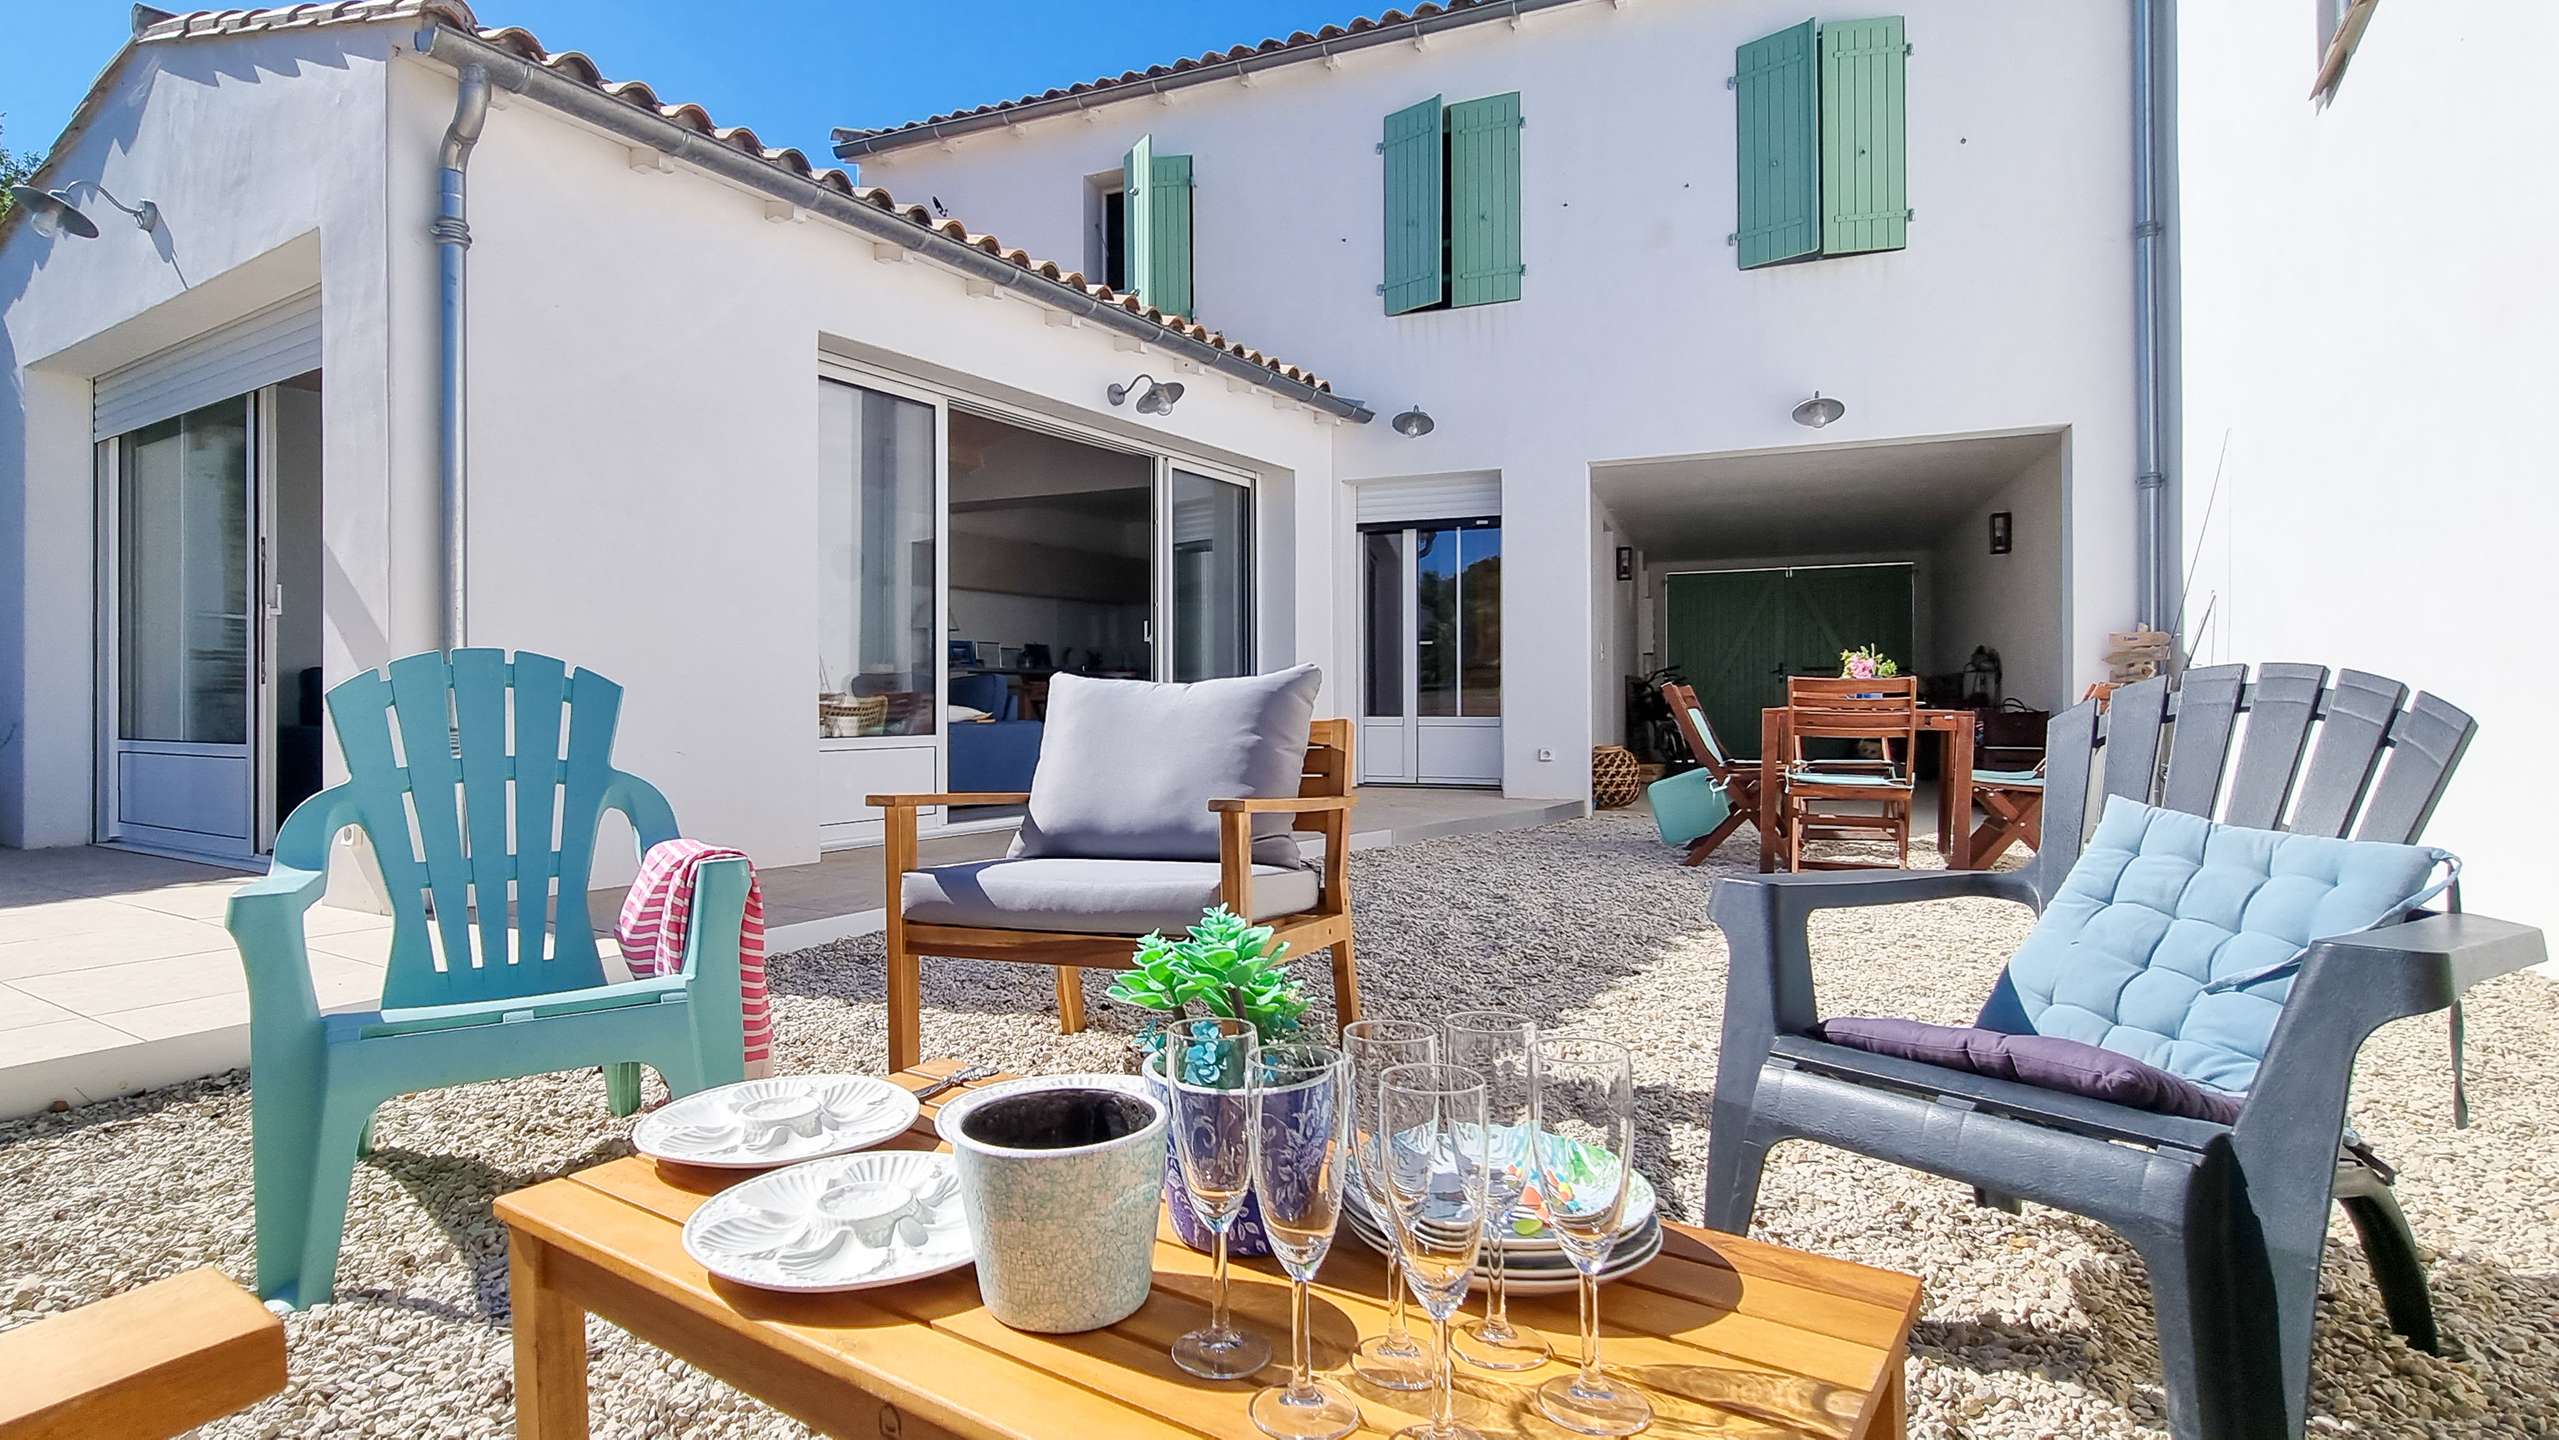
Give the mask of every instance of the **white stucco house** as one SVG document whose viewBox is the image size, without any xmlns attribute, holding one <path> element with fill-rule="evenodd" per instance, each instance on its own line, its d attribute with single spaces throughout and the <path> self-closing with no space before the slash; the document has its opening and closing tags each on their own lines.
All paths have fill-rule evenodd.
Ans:
<svg viewBox="0 0 2559 1440">
<path fill-rule="evenodd" d="M 330 760 L 304 694 L 366 665 L 457 640 L 549 651 L 625 683 L 624 763 L 662 783 L 690 828 L 786 866 L 877 834 L 860 796 L 1014 776 L 1035 752 L 1041 677 L 1057 669 L 1178 679 L 1317 662 L 1331 713 L 1359 716 L 1363 779 L 1585 799 L 1589 746 L 1625 738 L 1627 677 L 1677 664 L 1731 717 L 1850 644 L 1877 643 L 1950 689 L 2056 709 L 2104 674 L 2108 634 L 2154 622 L 2208 660 L 2300 658 L 2397 674 L 2479 714 L 2476 771 L 2513 773 L 2555 698 L 2547 666 L 2511 663 L 2554 517 L 2521 421 L 2552 372 L 2527 223 L 2482 226 L 2466 259 L 2443 263 L 2430 217 L 2488 178 L 2450 103 L 2525 104 L 2479 74 L 2559 23 L 2517 4 L 2294 0 L 2261 6 L 1905 0 L 1896 15 L 1745 0 L 1456 0 L 836 139 L 859 184 L 443 0 L 349 1 L 139 20 L 35 180 L 78 208 L 20 206 L 0 235 L 0 845 L 124 842 L 249 859 Z M 2454 787 L 2435 837 L 2469 854 L 2476 904 L 2531 919 L 2541 905 L 2524 814 L 2475 779 Z"/>
</svg>

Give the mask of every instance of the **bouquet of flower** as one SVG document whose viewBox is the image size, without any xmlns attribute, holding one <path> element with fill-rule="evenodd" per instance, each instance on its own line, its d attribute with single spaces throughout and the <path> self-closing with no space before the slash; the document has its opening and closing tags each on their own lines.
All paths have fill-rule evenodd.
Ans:
<svg viewBox="0 0 2559 1440">
<path fill-rule="evenodd" d="M 1877 646 L 1871 644 L 1841 652 L 1841 678 L 1863 680 L 1895 677 L 1899 674 L 1897 663 L 1881 653 Z"/>
</svg>

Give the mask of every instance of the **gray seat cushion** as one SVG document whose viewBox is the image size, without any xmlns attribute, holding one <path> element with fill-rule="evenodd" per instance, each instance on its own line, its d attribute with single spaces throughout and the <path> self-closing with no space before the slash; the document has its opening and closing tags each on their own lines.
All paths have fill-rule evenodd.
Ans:
<svg viewBox="0 0 2559 1440">
<path fill-rule="evenodd" d="M 1022 857 L 1211 861 L 1219 858 L 1218 818 L 1207 809 L 1212 799 L 1294 797 L 1300 789 L 1321 671 L 1308 664 L 1266 675 L 1181 684 L 1099 679 L 1062 674 L 1051 680 L 1042 749 L 1013 854 Z M 1271 865 L 1294 865 L 1298 859 L 1287 813 L 1255 817 L 1255 859 Z"/>
<path fill-rule="evenodd" d="M 1032 857 L 997 859 L 907 872 L 903 881 L 903 914 L 915 922 L 991 928 L 1137 935 L 1156 930 L 1177 933 L 1198 922 L 1204 911 L 1220 903 L 1220 865 L 1214 861 L 1175 861 Z M 1258 921 L 1312 909 L 1318 899 L 1318 874 L 1303 867 L 1255 864 L 1246 917 Z"/>
</svg>

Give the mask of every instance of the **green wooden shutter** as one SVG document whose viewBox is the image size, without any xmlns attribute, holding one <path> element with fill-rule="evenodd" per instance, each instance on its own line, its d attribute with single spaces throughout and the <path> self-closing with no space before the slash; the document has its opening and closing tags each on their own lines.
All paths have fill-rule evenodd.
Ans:
<svg viewBox="0 0 2559 1440">
<path fill-rule="evenodd" d="M 1515 92 L 1456 104 L 1447 108 L 1450 305 L 1463 306 L 1518 300 L 1522 294 L 1520 96 Z"/>
<path fill-rule="evenodd" d="M 1193 306 L 1193 159 L 1186 155 L 1157 155 L 1152 158 L 1150 196 L 1150 239 L 1146 250 L 1149 266 L 1140 285 L 1146 303 L 1165 311 L 1190 316 Z"/>
<path fill-rule="evenodd" d="M 1909 214 L 1905 169 L 1905 41 L 1901 16 L 1831 24 L 1822 28 L 1822 250 L 1829 256 L 1904 248 Z"/>
<path fill-rule="evenodd" d="M 1399 314 L 1438 305 L 1446 299 L 1443 215 L 1445 152 L 1441 97 L 1435 97 L 1387 116 L 1384 123 L 1384 268 L 1382 290 L 1386 314 Z"/>
<path fill-rule="evenodd" d="M 1124 272 L 1130 291 L 1148 299 L 1155 229 L 1153 221 L 1155 192 L 1151 135 L 1140 137 L 1124 158 L 1122 195 Z"/>
<path fill-rule="evenodd" d="M 1809 21 L 1748 43 L 1737 51 L 1734 87 L 1737 99 L 1737 216 L 1735 243 L 1739 268 L 1747 269 L 1819 253 L 1822 238 L 1818 220 L 1821 186 L 1819 158 L 1820 90 L 1815 62 L 1816 26 Z"/>
</svg>

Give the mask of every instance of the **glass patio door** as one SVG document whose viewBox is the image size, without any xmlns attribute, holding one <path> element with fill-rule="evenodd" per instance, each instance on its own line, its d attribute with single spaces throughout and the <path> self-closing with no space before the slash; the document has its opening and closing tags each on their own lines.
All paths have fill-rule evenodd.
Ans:
<svg viewBox="0 0 2559 1440">
<path fill-rule="evenodd" d="M 1501 782 L 1501 532 L 1498 520 L 1483 519 L 1368 528 L 1360 534 L 1363 596 L 1361 779 L 1378 783 L 1489 785 Z"/>
<path fill-rule="evenodd" d="M 256 479 L 258 395 L 234 397 L 128 432 L 108 442 L 112 619 L 110 625 L 106 838 L 197 853 L 246 857 L 259 850 L 257 604 L 259 525 Z"/>
<path fill-rule="evenodd" d="M 1246 485 L 1171 467 L 1167 484 L 1169 512 L 1161 525 L 1167 552 L 1170 637 L 1168 679 L 1184 682 L 1249 674 L 1253 670 L 1251 538 L 1251 491 Z"/>
</svg>

